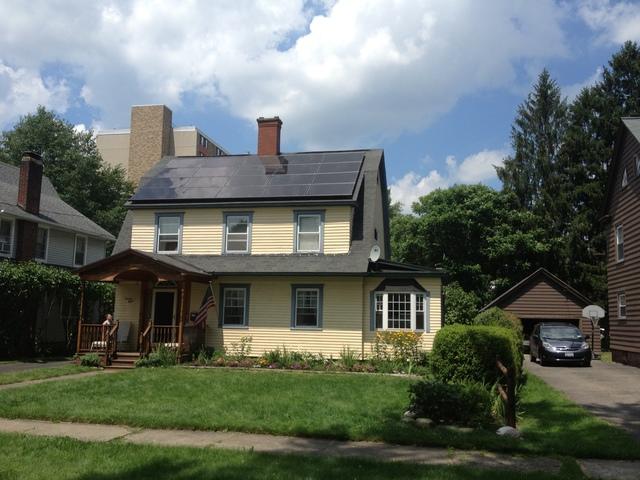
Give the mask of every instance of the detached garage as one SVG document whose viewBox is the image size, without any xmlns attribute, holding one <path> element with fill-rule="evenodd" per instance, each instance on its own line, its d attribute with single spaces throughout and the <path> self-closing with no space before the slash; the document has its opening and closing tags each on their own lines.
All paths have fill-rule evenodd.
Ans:
<svg viewBox="0 0 640 480">
<path fill-rule="evenodd" d="M 579 327 L 585 335 L 592 336 L 592 328 L 591 321 L 582 317 L 582 309 L 592 303 L 589 299 L 545 269 L 540 268 L 487 305 L 481 310 L 483 311 L 492 307 L 497 307 L 510 312 L 519 317 L 522 321 L 525 339 L 527 339 L 537 323 L 548 321 L 558 321 L 571 323 Z M 599 330 L 594 330 L 594 353 L 600 354 Z"/>
</svg>

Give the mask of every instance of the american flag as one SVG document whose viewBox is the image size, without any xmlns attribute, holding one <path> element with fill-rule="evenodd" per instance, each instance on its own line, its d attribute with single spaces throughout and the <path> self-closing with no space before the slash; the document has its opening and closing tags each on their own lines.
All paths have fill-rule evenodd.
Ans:
<svg viewBox="0 0 640 480">
<path fill-rule="evenodd" d="M 215 307 L 215 298 L 213 294 L 213 290 L 210 283 L 209 285 L 204 298 L 196 316 L 193 322 L 195 326 L 201 326 L 202 328 L 206 327 L 206 321 L 209 308 Z"/>
</svg>

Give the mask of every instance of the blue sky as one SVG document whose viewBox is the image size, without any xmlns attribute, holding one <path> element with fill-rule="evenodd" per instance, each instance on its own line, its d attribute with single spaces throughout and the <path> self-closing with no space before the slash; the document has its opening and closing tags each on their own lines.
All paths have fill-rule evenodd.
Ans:
<svg viewBox="0 0 640 480">
<path fill-rule="evenodd" d="M 498 187 L 493 168 L 510 151 L 509 132 L 517 105 L 522 102 L 541 69 L 547 67 L 569 98 L 598 78 L 599 70 L 625 40 L 640 40 L 640 6 L 639 2 L 598 0 L 580 2 L 491 0 L 423 1 L 349 0 L 207 1 L 66 2 L 59 6 L 43 0 L 27 3 L 0 2 L 0 128 L 9 129 L 18 118 L 41 104 L 57 111 L 70 122 L 92 129 L 127 128 L 131 104 L 166 103 L 173 111 L 174 125 L 196 125 L 234 153 L 256 151 L 256 117 L 278 115 L 283 119 L 283 150 L 384 147 L 393 197 L 408 206 L 418 196 L 455 183 L 483 182 Z"/>
</svg>

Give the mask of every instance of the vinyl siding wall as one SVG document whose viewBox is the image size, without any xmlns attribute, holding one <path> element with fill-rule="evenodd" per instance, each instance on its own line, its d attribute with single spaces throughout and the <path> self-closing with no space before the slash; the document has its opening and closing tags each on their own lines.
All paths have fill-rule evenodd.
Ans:
<svg viewBox="0 0 640 480">
<path fill-rule="evenodd" d="M 608 289 L 610 336 L 610 347 L 613 353 L 614 361 L 620 361 L 640 366 L 640 214 L 638 210 L 638 200 L 640 196 L 640 179 L 635 166 L 634 157 L 640 154 L 640 145 L 629 132 L 626 132 L 621 151 L 614 185 L 609 211 L 611 217 L 608 232 Z M 615 227 L 622 224 L 624 241 L 624 261 L 618 262 L 616 256 Z M 624 293 L 626 297 L 627 311 L 626 318 L 618 318 L 618 293 Z M 622 189 L 623 170 L 627 169 L 628 185 Z"/>
<path fill-rule="evenodd" d="M 75 244 L 75 234 L 70 232 L 49 228 L 49 239 L 47 255 L 47 263 L 53 265 L 73 267 L 73 260 Z M 98 239 L 89 237 L 87 249 L 86 264 L 99 260 L 105 257 L 105 241 Z"/>
<path fill-rule="evenodd" d="M 234 343 L 238 343 L 242 336 L 252 336 L 252 355 L 259 355 L 268 350 L 285 347 L 289 350 L 304 351 L 329 356 L 338 357 L 343 348 L 348 347 L 359 353 L 362 351 L 362 279 L 341 277 L 237 277 L 225 278 L 219 282 L 225 284 L 250 284 L 249 320 L 247 328 L 218 327 L 218 309 L 210 309 L 206 337 L 207 345 L 217 348 L 224 346 L 228 349 Z M 323 308 L 321 329 L 291 329 L 292 284 L 323 284 Z M 216 290 L 216 301 L 222 301 L 219 286 Z M 199 300 L 192 299 L 192 307 L 199 304 Z M 204 288 L 199 292 L 201 301 Z"/>
<path fill-rule="evenodd" d="M 253 212 L 251 247 L 251 254 L 293 254 L 294 236 L 294 209 L 289 207 L 265 207 L 251 210 L 243 209 L 198 208 L 183 210 L 165 210 L 184 213 L 184 220 L 182 238 L 182 253 L 188 255 L 206 254 L 210 255 L 222 254 L 223 226 L 223 214 L 227 212 L 240 211 L 244 212 L 249 211 Z M 346 206 L 325 207 L 324 242 L 324 254 L 344 254 L 349 252 L 351 230 L 351 207 Z M 155 222 L 157 210 L 134 210 L 133 215 L 131 248 L 151 252 L 154 248 Z"/>
<path fill-rule="evenodd" d="M 140 308 L 140 282 L 121 282 L 116 284 L 116 289 L 114 311 L 114 320 L 121 322 L 130 322 L 130 327 L 127 345 L 132 351 L 136 346 L 136 337 L 138 334 L 138 328 Z"/>
</svg>

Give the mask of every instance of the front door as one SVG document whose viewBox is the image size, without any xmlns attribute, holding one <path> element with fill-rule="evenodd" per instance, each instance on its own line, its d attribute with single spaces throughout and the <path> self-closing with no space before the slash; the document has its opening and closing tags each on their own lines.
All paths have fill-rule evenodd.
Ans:
<svg viewBox="0 0 640 480">
<path fill-rule="evenodd" d="M 174 324 L 175 316 L 176 304 L 175 300 L 176 292 L 172 290 L 155 290 L 154 293 L 153 312 L 152 316 L 154 325 L 165 325 L 169 326 Z"/>
</svg>

